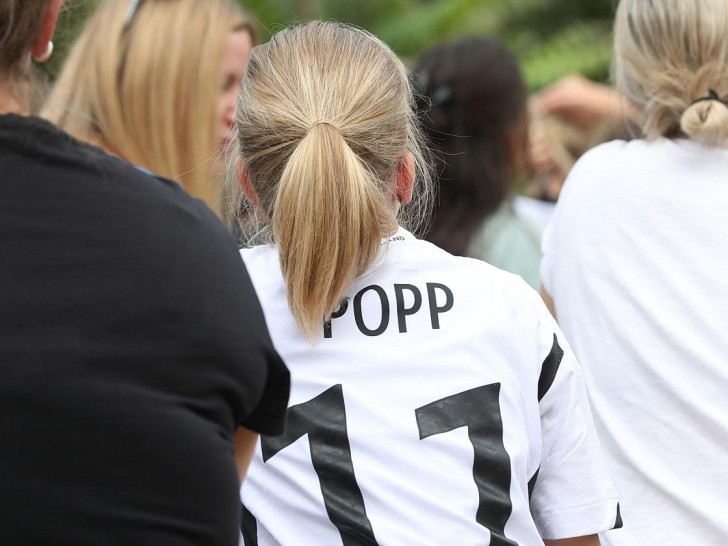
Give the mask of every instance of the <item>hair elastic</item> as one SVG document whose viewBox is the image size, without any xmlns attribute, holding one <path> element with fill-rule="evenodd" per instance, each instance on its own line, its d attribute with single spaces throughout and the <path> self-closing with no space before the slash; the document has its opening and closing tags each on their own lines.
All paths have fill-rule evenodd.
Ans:
<svg viewBox="0 0 728 546">
<path fill-rule="evenodd" d="M 709 89 L 708 95 L 700 97 L 694 100 L 691 105 L 701 102 L 706 101 L 714 101 L 723 102 L 721 98 L 715 90 Z"/>
<path fill-rule="evenodd" d="M 310 125 L 309 130 L 316 126 L 323 125 L 327 125 L 338 131 L 342 130 L 341 129 L 337 124 L 331 121 L 324 119 L 320 119 L 315 121 Z"/>
</svg>

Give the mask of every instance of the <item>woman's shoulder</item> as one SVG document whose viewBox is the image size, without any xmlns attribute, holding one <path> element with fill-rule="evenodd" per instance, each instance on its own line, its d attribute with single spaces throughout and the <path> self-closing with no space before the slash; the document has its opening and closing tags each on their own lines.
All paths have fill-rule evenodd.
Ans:
<svg viewBox="0 0 728 546">
<path fill-rule="evenodd" d="M 614 160 L 616 156 L 630 152 L 633 148 L 643 146 L 645 142 L 641 140 L 637 141 L 615 140 L 600 144 L 584 153 L 577 161 L 573 170 L 588 168 L 608 166 Z"/>
<path fill-rule="evenodd" d="M 0 116 L 0 140 L 5 151 L 35 162 L 48 170 L 52 170 L 60 177 L 68 176 L 74 179 L 79 185 L 70 184 L 65 187 L 69 190 L 82 189 L 89 192 L 94 186 L 98 191 L 124 193 L 130 191 L 145 194 L 156 194 L 183 205 L 197 202 L 188 196 L 179 184 L 131 164 L 87 142 L 78 139 L 44 119 L 32 116 L 11 116 Z M 112 183 L 119 181 L 125 184 L 116 185 Z M 91 182 L 92 186 L 88 187 L 84 184 Z"/>
<path fill-rule="evenodd" d="M 508 298 L 529 299 L 529 293 L 533 291 L 521 277 L 477 258 L 455 256 L 426 241 L 418 240 L 415 244 L 417 250 L 415 254 L 409 257 L 413 266 L 433 274 L 450 278 L 471 293 L 474 301 L 482 297 L 489 298 L 504 295 Z"/>
<path fill-rule="evenodd" d="M 29 195 L 42 202 L 51 204 L 45 215 L 57 222 L 93 225 L 93 230 L 111 246 L 121 241 L 136 241 L 135 245 L 124 245 L 124 251 L 130 254 L 154 256 L 165 255 L 172 263 L 174 257 L 182 258 L 192 252 L 201 258 L 214 259 L 220 254 L 236 257 L 231 239 L 213 213 L 199 200 L 190 197 L 178 183 L 153 175 L 74 137 L 41 118 L 13 116 L 0 116 L 0 150 L 5 168 L 2 178 L 23 180 L 23 191 L 17 189 L 5 195 L 5 200 L 23 203 Z"/>
<path fill-rule="evenodd" d="M 616 140 L 601 144 L 588 151 L 578 160 L 569 173 L 567 177 L 559 197 L 559 204 L 576 199 L 592 199 L 592 196 L 602 195 L 606 192 L 621 191 L 620 187 L 624 185 L 630 186 L 635 176 L 639 177 L 645 168 L 653 168 L 658 160 L 657 155 L 664 154 L 663 148 L 672 142 L 665 139 L 660 141 L 631 140 L 633 141 Z M 562 208 L 557 205 L 557 209 Z"/>
<path fill-rule="evenodd" d="M 262 244 L 251 247 L 239 249 L 240 255 L 246 267 L 255 288 L 258 293 L 259 297 L 271 291 L 277 294 L 284 290 L 284 282 L 277 248 L 273 245 L 269 244 Z"/>
<path fill-rule="evenodd" d="M 280 269 L 277 248 L 273 245 L 261 244 L 254 246 L 240 249 L 240 254 L 242 258 L 249 270 L 258 271 L 262 269 L 266 270 L 273 267 L 277 270 Z"/>
<path fill-rule="evenodd" d="M 426 277 L 434 279 L 449 279 L 461 286 L 470 286 L 478 291 L 519 292 L 531 290 L 519 276 L 502 270 L 481 260 L 468 257 L 455 256 L 427 241 L 408 234 L 408 240 L 400 240 L 396 237 L 386 243 L 383 250 L 367 272 L 358 279 L 356 284 L 367 284 L 381 278 L 395 278 Z M 278 285 L 283 282 L 277 248 L 273 245 L 260 245 L 254 247 L 241 249 L 240 253 L 253 280 L 256 287 L 273 284 Z"/>
<path fill-rule="evenodd" d="M 573 172 L 597 169 L 609 171 L 632 167 L 641 164 L 650 164 L 654 167 L 659 166 L 652 163 L 660 157 L 669 162 L 677 151 L 702 146 L 686 139 L 673 139 L 661 138 L 653 140 L 636 139 L 630 140 L 615 140 L 601 144 L 589 150 L 579 159 L 574 167 Z"/>
</svg>

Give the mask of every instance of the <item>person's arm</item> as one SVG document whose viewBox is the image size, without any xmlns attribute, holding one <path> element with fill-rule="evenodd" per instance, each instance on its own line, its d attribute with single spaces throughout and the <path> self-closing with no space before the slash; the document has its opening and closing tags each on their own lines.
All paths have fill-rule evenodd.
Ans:
<svg viewBox="0 0 728 546">
<path fill-rule="evenodd" d="M 554 302 L 549 293 L 548 293 L 543 285 L 541 285 L 540 294 L 546 306 L 551 314 L 555 320 L 558 320 L 556 314 Z"/>
<path fill-rule="evenodd" d="M 544 540 L 545 546 L 600 546 L 600 541 L 597 534 L 586 536 L 554 540 Z"/>
<path fill-rule="evenodd" d="M 257 442 L 258 437 L 258 433 L 252 431 L 242 426 L 237 429 L 234 439 L 234 455 L 241 485 L 246 474 L 249 465 L 252 459 Z"/>
<path fill-rule="evenodd" d="M 635 114 L 635 107 L 615 90 L 609 86 L 593 82 L 579 75 L 569 75 L 543 90 L 535 97 L 535 106 L 537 111 L 555 115 L 568 119 L 577 124 L 587 125 L 607 119 L 616 120 L 624 120 L 631 119 Z"/>
</svg>

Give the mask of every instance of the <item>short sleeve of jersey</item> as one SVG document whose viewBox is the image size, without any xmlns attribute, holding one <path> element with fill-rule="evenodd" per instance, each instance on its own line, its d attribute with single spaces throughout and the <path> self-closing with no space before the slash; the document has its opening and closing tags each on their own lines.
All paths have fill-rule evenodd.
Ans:
<svg viewBox="0 0 728 546">
<path fill-rule="evenodd" d="M 541 536 L 546 539 L 558 539 L 589 535 L 621 527 L 617 494 L 607 472 L 594 426 L 582 371 L 557 325 L 543 305 L 539 302 L 540 323 L 539 339 L 543 362 L 538 385 L 538 394 L 542 433 L 542 455 L 540 468 L 532 484 L 531 511 Z"/>
</svg>

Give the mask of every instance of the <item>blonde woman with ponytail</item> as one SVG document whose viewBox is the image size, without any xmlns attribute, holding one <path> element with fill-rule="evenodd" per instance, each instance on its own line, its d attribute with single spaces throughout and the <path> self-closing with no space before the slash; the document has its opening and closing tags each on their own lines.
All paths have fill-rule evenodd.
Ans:
<svg viewBox="0 0 728 546">
<path fill-rule="evenodd" d="M 541 300 L 521 279 L 479 261 L 454 257 L 408 232 L 427 214 L 430 184 L 408 73 L 391 50 L 367 32 L 335 23 L 314 22 L 278 32 L 269 43 L 253 49 L 239 98 L 236 123 L 239 152 L 235 170 L 243 191 L 255 208 L 264 244 L 241 251 L 262 304 L 274 344 L 291 371 L 292 389 L 284 436 L 262 436 L 242 490 L 244 544 L 251 545 L 490 544 L 494 546 L 543 544 L 581 546 L 599 544 L 595 533 L 620 525 L 617 497 L 604 471 L 578 365 Z"/>
<path fill-rule="evenodd" d="M 72 134 L 155 174 L 178 181 L 190 195 L 203 200 L 215 213 L 222 214 L 222 161 L 218 161 L 230 135 L 237 93 L 250 50 L 257 40 L 257 30 L 233 0 L 104 0 L 91 17 L 75 43 L 42 113 L 45 118 Z"/>
<path fill-rule="evenodd" d="M 645 545 L 724 545 L 728 539 L 728 465 L 725 451 L 728 444 L 728 368 L 725 361 L 728 354 L 728 238 L 725 231 L 728 195 L 728 0 L 621 0 L 616 14 L 614 75 L 618 89 L 641 110 L 642 140 L 610 142 L 588 153 L 576 164 L 562 192 L 553 222 L 545 237 L 542 271 L 544 291 L 584 367 L 597 426 L 626 515 L 624 530 L 605 536 L 605 544 L 620 546 Z"/>
</svg>

